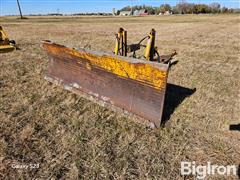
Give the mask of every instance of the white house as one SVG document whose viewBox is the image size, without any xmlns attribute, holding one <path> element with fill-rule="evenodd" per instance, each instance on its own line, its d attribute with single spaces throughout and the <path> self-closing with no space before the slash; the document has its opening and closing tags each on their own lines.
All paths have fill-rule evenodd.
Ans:
<svg viewBox="0 0 240 180">
<path fill-rule="evenodd" d="M 131 11 L 121 11 L 120 14 L 120 16 L 130 16 L 131 15 Z"/>
</svg>

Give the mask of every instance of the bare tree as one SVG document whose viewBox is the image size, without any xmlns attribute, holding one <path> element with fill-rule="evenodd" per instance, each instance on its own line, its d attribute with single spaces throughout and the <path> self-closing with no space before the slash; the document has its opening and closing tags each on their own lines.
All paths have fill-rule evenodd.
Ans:
<svg viewBox="0 0 240 180">
<path fill-rule="evenodd" d="M 20 15 L 20 18 L 23 19 L 22 13 L 20 5 L 19 0 L 17 0 L 17 3 Z"/>
<path fill-rule="evenodd" d="M 213 14 L 214 13 L 219 13 L 221 10 L 221 5 L 218 3 L 211 3 L 209 6 Z"/>
<path fill-rule="evenodd" d="M 161 13 L 165 13 L 167 11 L 171 11 L 172 8 L 171 7 L 169 4 L 162 4 L 159 9 L 159 10 Z"/>
</svg>

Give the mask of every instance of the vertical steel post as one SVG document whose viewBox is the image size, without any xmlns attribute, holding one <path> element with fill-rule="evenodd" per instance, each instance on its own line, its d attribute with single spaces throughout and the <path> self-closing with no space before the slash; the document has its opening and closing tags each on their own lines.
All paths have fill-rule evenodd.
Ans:
<svg viewBox="0 0 240 180">
<path fill-rule="evenodd" d="M 155 42 L 156 32 L 153 28 L 151 31 L 152 39 L 152 41 L 150 53 L 150 61 L 153 61 L 154 60 L 155 48 Z"/>
<path fill-rule="evenodd" d="M 123 30 L 124 32 L 123 28 L 120 28 L 117 35 L 116 34 L 116 38 L 115 51 L 114 49 L 115 55 L 119 55 L 119 52 L 121 56 L 122 55 L 123 49 Z"/>
<path fill-rule="evenodd" d="M 123 34 L 124 30 L 122 28 L 121 34 L 121 38 L 120 43 L 121 41 L 121 55 L 124 56 L 123 52 L 124 54 L 124 39 Z"/>
<path fill-rule="evenodd" d="M 119 34 L 120 33 L 116 34 L 116 38 L 115 49 L 114 51 L 115 55 L 118 55 L 119 51 L 119 44 L 120 46 L 119 41 Z"/>
<path fill-rule="evenodd" d="M 152 29 L 149 35 L 149 39 L 148 39 L 144 55 L 145 59 L 149 61 L 153 61 L 155 49 L 155 39 L 156 31 L 153 29 Z"/>
<path fill-rule="evenodd" d="M 123 56 L 127 56 L 127 31 L 124 30 L 123 33 L 123 43 L 124 47 L 123 50 L 124 48 L 123 55 Z"/>
</svg>

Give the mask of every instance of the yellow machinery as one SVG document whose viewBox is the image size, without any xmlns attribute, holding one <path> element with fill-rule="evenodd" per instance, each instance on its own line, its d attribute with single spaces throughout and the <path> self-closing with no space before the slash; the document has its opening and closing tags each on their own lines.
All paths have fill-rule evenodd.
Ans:
<svg viewBox="0 0 240 180">
<path fill-rule="evenodd" d="M 0 25 L 0 53 L 10 52 L 15 50 L 16 48 L 16 44 L 14 40 L 9 40 L 7 34 Z"/>
<path fill-rule="evenodd" d="M 168 63 L 176 53 L 176 51 L 169 55 L 166 55 L 160 56 L 157 50 L 157 47 L 155 47 L 155 40 L 156 32 L 153 28 L 151 31 L 147 36 L 142 39 L 136 44 L 132 44 L 128 45 L 127 40 L 127 31 L 126 31 L 122 28 L 121 27 L 116 35 L 116 42 L 114 51 L 115 55 L 127 56 L 128 53 L 133 53 L 131 57 L 136 58 L 137 58 L 136 53 L 136 51 L 140 50 L 141 46 L 145 48 L 144 55 L 141 57 L 140 55 L 139 59 L 144 59 L 148 61 L 155 61 L 164 63 Z M 146 38 L 147 39 L 147 43 L 148 44 L 144 45 L 142 43 Z"/>
<path fill-rule="evenodd" d="M 54 43 L 50 41 L 44 41 L 43 46 L 49 57 L 49 62 L 48 71 L 45 77 L 45 79 L 51 82 L 62 86 L 66 89 L 83 96 L 103 106 L 112 108 L 114 110 L 120 111 L 127 115 L 131 115 L 141 121 L 148 122 L 153 126 L 159 127 L 161 123 L 163 109 L 168 75 L 170 64 L 170 59 L 176 54 L 175 52 L 168 56 L 161 56 L 159 55 L 155 46 L 155 31 L 153 28 L 149 35 L 142 39 L 139 43 L 128 45 L 127 42 L 127 32 L 121 27 L 116 37 L 116 45 L 114 50 L 114 54 L 89 50 L 87 49 L 79 48 L 78 50 Z M 145 47 L 144 55 L 137 58 L 136 51 L 142 47 Z M 146 39 L 147 41 L 146 45 L 142 45 L 142 42 Z M 126 56 L 130 53 L 133 53 L 128 57 Z"/>
</svg>

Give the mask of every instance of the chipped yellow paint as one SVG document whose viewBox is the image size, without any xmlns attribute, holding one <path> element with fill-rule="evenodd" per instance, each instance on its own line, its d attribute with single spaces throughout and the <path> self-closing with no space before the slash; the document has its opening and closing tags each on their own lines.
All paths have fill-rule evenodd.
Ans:
<svg viewBox="0 0 240 180">
<path fill-rule="evenodd" d="M 90 63 L 87 63 L 86 66 L 87 69 L 90 70 L 93 68 L 91 66 Z"/>
<path fill-rule="evenodd" d="M 119 76 L 132 79 L 151 84 L 152 85 L 157 88 L 163 88 L 164 86 L 165 81 L 166 77 L 166 72 L 160 71 L 157 69 L 148 64 L 134 64 L 111 57 L 107 56 L 96 56 L 91 54 L 85 53 L 87 54 L 81 54 L 77 57 L 85 58 L 83 59 L 88 59 L 91 63 L 91 64 L 102 68 Z"/>
<path fill-rule="evenodd" d="M 57 47 L 46 48 L 52 52 L 53 53 L 58 55 L 64 53 L 77 57 L 88 60 L 88 63 L 86 64 L 85 65 L 87 69 L 91 70 L 93 66 L 96 66 L 103 69 L 107 71 L 115 74 L 121 77 L 128 78 L 142 82 L 142 83 L 150 85 L 157 89 L 161 89 L 165 88 L 165 86 L 167 78 L 167 71 L 164 71 L 157 68 L 147 63 L 131 63 L 120 59 L 115 56 L 110 56 L 104 55 L 102 56 L 85 52 L 82 52 L 72 49 L 61 46 Z M 79 60 L 76 62 L 81 63 Z"/>
</svg>

